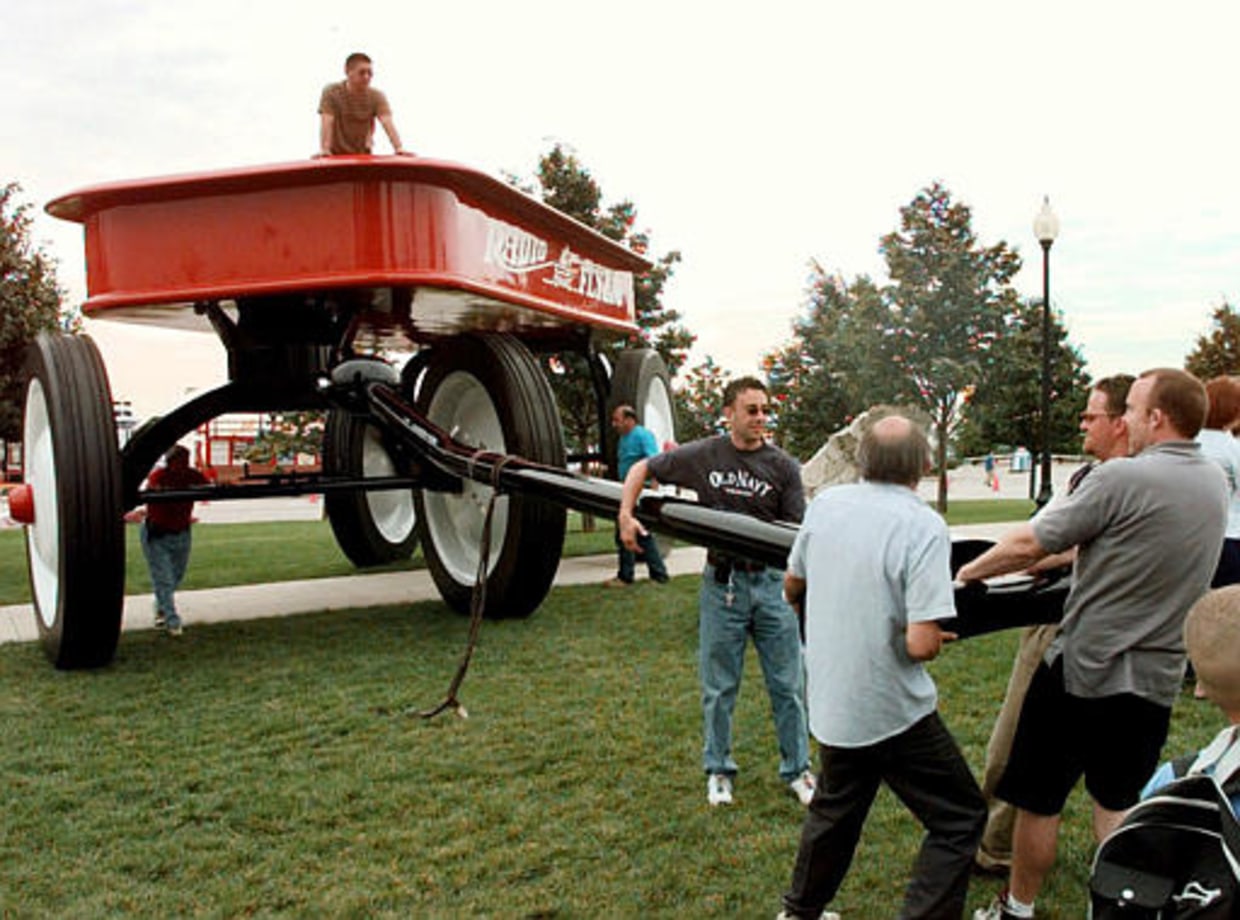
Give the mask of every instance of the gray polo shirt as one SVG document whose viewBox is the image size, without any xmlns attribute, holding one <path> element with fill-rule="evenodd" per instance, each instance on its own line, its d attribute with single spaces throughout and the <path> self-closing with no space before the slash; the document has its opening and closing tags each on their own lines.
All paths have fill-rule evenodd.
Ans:
<svg viewBox="0 0 1240 920">
<path fill-rule="evenodd" d="M 810 728 L 815 737 L 824 744 L 841 747 L 867 746 L 897 735 L 935 710 L 937 699 L 934 683 L 923 665 L 908 656 L 905 637 L 908 624 L 952 617 L 955 613 L 950 568 L 950 540 L 946 523 L 909 488 L 899 485 L 863 482 L 826 488 L 813 499 L 789 556 L 789 571 L 806 580 L 806 659 Z"/>
<path fill-rule="evenodd" d="M 1167 707 L 1174 702 L 1183 678 L 1184 660 L 1182 625 L 1189 607 L 1206 592 L 1218 560 L 1227 518 L 1227 490 L 1220 468 L 1202 456 L 1197 443 L 1177 441 L 1151 445 L 1135 457 L 1112 460 L 1092 471 L 1068 500 L 1046 508 L 1031 523 L 1039 543 L 1052 554 L 1078 545 L 1074 584 L 1066 603 L 1061 633 L 1047 653 L 1048 662 L 1063 653 L 1066 690 L 1082 698 L 1132 693 Z"/>
</svg>

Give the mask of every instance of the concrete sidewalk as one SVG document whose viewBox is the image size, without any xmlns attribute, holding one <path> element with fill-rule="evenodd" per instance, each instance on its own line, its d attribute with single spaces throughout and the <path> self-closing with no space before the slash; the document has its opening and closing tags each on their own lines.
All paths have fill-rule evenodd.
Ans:
<svg viewBox="0 0 1240 920">
<path fill-rule="evenodd" d="M 324 578 L 177 592 L 177 605 L 189 630 L 197 625 L 382 605 L 405 604 L 438 599 L 439 594 L 427 570 Z M 615 574 L 617 558 L 612 554 L 561 559 L 555 585 L 600 584 Z M 38 632 L 31 604 L 0 606 L 0 643 L 37 640 Z M 154 610 L 152 594 L 126 596 L 122 624 L 125 631 L 153 628 Z M 678 575 L 700 571 L 706 552 L 700 547 L 679 546 L 666 561 L 671 575 Z"/>
<path fill-rule="evenodd" d="M 381 605 L 405 604 L 438 599 L 439 595 L 427 571 L 411 571 L 314 579 L 177 592 L 178 604 L 189 630 L 197 625 Z M 615 574 L 616 557 L 612 554 L 561 559 L 555 585 L 600 584 Z M 32 605 L 22 604 L 0 607 L 0 643 L 38 640 L 38 634 Z M 153 595 L 145 594 L 125 597 L 123 630 L 153 629 Z M 680 545 L 667 558 L 669 573 L 674 576 L 700 572 L 706 552 L 702 547 Z M 978 524 L 953 528 L 953 538 L 995 539 L 1014 524 Z"/>
</svg>

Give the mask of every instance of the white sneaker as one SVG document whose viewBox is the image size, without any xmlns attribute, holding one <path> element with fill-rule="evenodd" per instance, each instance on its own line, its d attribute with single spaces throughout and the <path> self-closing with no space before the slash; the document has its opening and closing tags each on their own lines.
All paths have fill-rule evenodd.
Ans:
<svg viewBox="0 0 1240 920">
<path fill-rule="evenodd" d="M 821 920 L 841 920 L 841 916 L 838 912 L 826 911 L 820 915 Z M 776 916 L 776 920 L 797 920 L 785 911 L 782 911 Z"/>
<path fill-rule="evenodd" d="M 731 777 L 725 774 L 711 774 L 708 778 L 708 803 L 712 806 L 724 804 L 729 805 L 733 803 L 733 790 Z"/>
<path fill-rule="evenodd" d="M 815 788 L 815 778 L 811 771 L 805 770 L 799 776 L 795 778 L 789 783 L 789 787 L 799 800 L 803 806 L 807 806 L 811 803 Z"/>
</svg>

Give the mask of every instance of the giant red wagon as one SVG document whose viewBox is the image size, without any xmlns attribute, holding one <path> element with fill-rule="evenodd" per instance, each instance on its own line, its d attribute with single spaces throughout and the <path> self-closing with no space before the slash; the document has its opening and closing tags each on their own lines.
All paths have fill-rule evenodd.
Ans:
<svg viewBox="0 0 1240 920">
<path fill-rule="evenodd" d="M 48 203 L 50 214 L 84 224 L 88 293 L 84 311 L 92 317 L 186 328 L 213 328 L 228 352 L 229 382 L 170 411 L 117 448 L 105 368 L 88 337 L 43 338 L 32 351 L 25 423 L 26 466 L 35 508 L 28 535 L 31 578 L 41 634 L 51 658 L 61 667 L 95 666 L 111 660 L 119 635 L 123 585 L 123 512 L 143 500 L 160 500 L 138 491 L 151 466 L 166 449 L 197 426 L 226 412 L 325 409 L 324 476 L 304 482 L 256 482 L 199 496 L 227 498 L 324 491 L 327 514 L 344 552 L 361 566 L 409 555 L 418 541 L 445 600 L 464 609 L 475 579 L 482 514 L 492 486 L 439 470 L 407 445 L 348 388 L 380 382 L 461 446 L 495 454 L 515 454 L 552 469 L 567 465 L 563 434 L 545 370 L 549 354 L 579 353 L 590 370 L 602 434 L 610 404 L 632 402 L 663 443 L 675 439 L 667 373 L 653 350 L 631 348 L 609 363 L 598 346 L 635 335 L 634 281 L 649 265 L 638 255 L 489 176 L 455 163 L 399 157 L 338 158 L 112 183 L 79 190 Z M 550 587 L 558 562 L 566 515 L 562 504 L 510 493 L 497 506 L 488 580 L 489 616 L 525 616 L 537 607 Z M 413 355 L 399 368 L 377 358 L 378 353 Z"/>
<path fill-rule="evenodd" d="M 636 335 L 633 286 L 648 264 L 638 255 L 491 177 L 456 164 L 399 157 L 340 158 L 98 185 L 53 200 L 48 212 L 84 224 L 89 297 L 83 309 L 94 318 L 213 329 L 228 353 L 229 381 L 144 424 L 118 449 L 106 368 L 87 336 L 42 336 L 29 350 L 23 438 L 24 486 L 12 507 L 24 521 L 34 608 L 44 648 L 58 668 L 97 667 L 112 661 L 119 640 L 124 591 L 124 513 L 141 502 L 321 493 L 335 537 L 354 564 L 368 566 L 409 556 L 418 542 L 443 598 L 459 611 L 468 608 L 475 584 L 485 585 L 486 616 L 527 616 L 541 604 L 558 568 L 568 506 L 614 518 L 619 504 L 619 484 L 570 473 L 559 414 L 546 373 L 550 355 L 580 354 L 592 384 L 601 447 L 574 459 L 607 460 L 610 408 L 629 403 L 662 444 L 675 441 L 669 376 L 655 351 L 622 348 L 610 362 L 600 346 Z M 324 410 L 323 475 L 209 486 L 187 492 L 142 493 L 141 485 L 158 457 L 189 432 L 226 412 Z M 647 493 L 635 513 L 649 527 L 742 556 L 782 565 L 796 530 Z M 1056 618 L 1064 593 L 1033 591 L 957 594 L 961 635 Z M 485 510 L 498 491 L 485 566 L 482 550 Z M 961 560 L 980 548 L 961 544 Z"/>
</svg>

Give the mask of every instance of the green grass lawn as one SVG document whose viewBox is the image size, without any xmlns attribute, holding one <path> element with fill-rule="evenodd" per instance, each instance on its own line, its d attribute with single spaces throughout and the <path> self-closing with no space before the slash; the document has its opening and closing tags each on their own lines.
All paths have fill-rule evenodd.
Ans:
<svg viewBox="0 0 1240 920">
<path fill-rule="evenodd" d="M 355 568 L 337 546 L 329 524 L 325 521 L 287 521 L 200 525 L 194 528 L 192 561 L 182 588 L 189 590 L 245 584 L 348 575 L 363 571 Z M 30 602 L 22 530 L 0 530 L 0 605 Z M 583 532 L 580 515 L 571 514 L 565 542 L 566 557 L 613 551 L 613 529 L 610 521 L 597 520 L 594 532 Z M 133 594 L 149 593 L 152 589 L 138 539 L 138 527 L 126 526 L 126 593 Z M 377 573 L 423 567 L 420 548 L 409 560 L 364 570 Z"/>
<path fill-rule="evenodd" d="M 461 696 L 470 714 L 421 722 L 408 711 L 437 703 L 455 669 L 468 623 L 437 602 L 197 627 L 175 642 L 152 632 L 125 634 L 114 665 L 98 672 L 56 673 L 35 643 L 0 645 L 0 916 L 575 917 L 772 917 L 789 879 L 802 811 L 778 780 L 769 708 L 752 652 L 737 712 L 736 754 L 742 768 L 734 808 L 710 809 L 705 803 L 696 666 L 696 579 L 686 576 L 663 588 L 644 581 L 625 593 L 578 587 L 557 589 L 528 621 L 487 623 Z M 1011 631 L 958 643 L 933 664 L 944 715 L 978 773 L 1018 636 Z M 850 875 L 834 906 L 852 920 L 891 917 L 897 912 L 920 830 L 886 792 L 873 811 Z M 1079 794 L 1071 801 L 1058 865 L 1038 907 L 1043 920 L 1082 918 L 1091 848 L 1085 804 Z M 1179 752 L 1199 746 L 1222 724 L 1216 710 L 1183 696 L 1167 750 Z M 985 903 L 1000 884 L 976 878 L 969 908 Z"/>
</svg>

